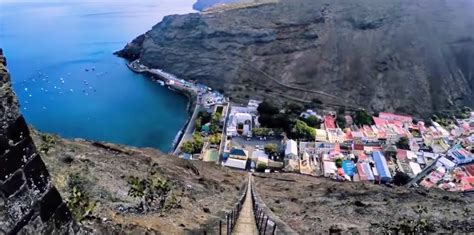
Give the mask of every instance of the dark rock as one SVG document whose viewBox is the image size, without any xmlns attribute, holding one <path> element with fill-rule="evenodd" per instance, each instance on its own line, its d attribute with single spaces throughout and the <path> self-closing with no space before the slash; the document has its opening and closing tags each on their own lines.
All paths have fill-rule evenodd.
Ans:
<svg viewBox="0 0 474 235">
<path fill-rule="evenodd" d="M 413 114 L 425 117 L 432 113 L 449 110 L 454 106 L 474 106 L 474 65 L 468 61 L 474 60 L 473 27 L 467 22 L 474 22 L 474 2 L 467 0 L 456 1 L 428 0 L 415 1 L 401 0 L 362 1 L 326 0 L 282 0 L 276 3 L 203 14 L 176 15 L 167 17 L 149 31 L 131 42 L 118 54 L 131 60 L 138 59 L 147 66 L 163 69 L 185 79 L 197 80 L 223 92 L 237 102 L 244 102 L 247 97 L 261 99 L 265 98 L 281 103 L 295 99 L 306 101 L 317 99 L 328 105 L 338 104 L 353 108 L 363 107 L 372 111 L 389 111 Z M 236 89 L 242 84 L 246 84 L 246 89 Z"/>
<path fill-rule="evenodd" d="M 25 177 L 27 178 L 28 186 L 31 190 L 33 190 L 37 192 L 37 194 L 43 194 L 46 190 L 50 181 L 48 172 L 47 171 L 46 167 L 39 156 L 38 155 L 32 159 L 29 163 L 25 165 L 24 170 Z"/>
<path fill-rule="evenodd" d="M 209 208 L 205 207 L 204 206 L 203 211 L 206 213 L 210 213 L 210 212 Z"/>
<path fill-rule="evenodd" d="M 45 194 L 40 203 L 40 215 L 43 222 L 47 222 L 56 211 L 61 204 L 62 204 L 62 200 L 60 195 L 58 191 L 54 188 L 51 188 L 48 193 Z"/>
<path fill-rule="evenodd" d="M 354 202 L 354 205 L 358 207 L 364 207 L 368 205 L 362 202 L 357 200 L 357 201 Z"/>
<path fill-rule="evenodd" d="M 8 198 L 8 197 L 12 195 L 16 192 L 22 187 L 25 182 L 23 175 L 21 171 L 18 171 L 8 180 L 3 184 L 3 187 L 0 183 L 0 191 L 3 192 L 4 197 Z"/>
<path fill-rule="evenodd" d="M 6 62 L 0 49 L 0 173 L 0 234 L 64 234 L 74 224 L 69 212 L 57 190 L 51 185 L 48 172 L 35 147 L 30 135 L 29 129 L 24 119 L 19 112 L 17 101 L 11 87 L 10 78 L 5 67 Z M 48 222 L 51 217 L 55 218 L 53 222 Z M 49 188 L 49 192 L 45 193 Z"/>
</svg>

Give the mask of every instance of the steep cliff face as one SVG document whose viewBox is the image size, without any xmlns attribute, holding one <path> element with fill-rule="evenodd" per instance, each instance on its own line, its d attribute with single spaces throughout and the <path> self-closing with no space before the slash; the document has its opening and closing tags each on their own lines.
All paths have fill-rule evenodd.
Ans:
<svg viewBox="0 0 474 235">
<path fill-rule="evenodd" d="M 225 11 L 215 11 L 208 13 L 170 16 L 130 43 L 118 54 L 129 59 L 139 59 L 148 66 L 161 68 L 187 79 L 195 79 L 222 90 L 237 101 L 249 98 L 268 98 L 281 101 L 310 101 L 315 98 L 327 103 L 366 107 L 375 111 L 386 110 L 425 116 L 432 112 L 450 109 L 455 105 L 474 106 L 474 91 L 474 2 L 466 0 L 454 1 L 432 1 L 384 0 L 378 1 L 280 0 L 279 2 Z"/>
<path fill-rule="evenodd" d="M 6 61 L 0 48 L 0 167 L 0 234 L 15 234 L 19 233 L 30 234 L 36 233 L 49 234 L 68 231 L 73 224 L 71 216 L 59 193 L 52 184 L 47 170 L 40 156 L 37 152 L 24 119 L 19 112 L 17 101 L 11 87 L 9 75 L 6 67 Z"/>
</svg>

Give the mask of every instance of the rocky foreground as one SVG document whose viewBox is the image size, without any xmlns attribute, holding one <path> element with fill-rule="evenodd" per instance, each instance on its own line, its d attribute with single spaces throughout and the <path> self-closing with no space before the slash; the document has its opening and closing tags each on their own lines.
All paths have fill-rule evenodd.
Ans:
<svg viewBox="0 0 474 235">
<path fill-rule="evenodd" d="M 258 192 L 269 208 L 292 228 L 300 234 L 329 233 L 345 233 L 382 234 L 398 232 L 404 234 L 419 234 L 423 232 L 436 233 L 474 233 L 474 197 L 439 190 L 411 189 L 400 187 L 391 188 L 372 184 L 341 182 L 336 182 L 326 179 L 293 174 L 258 174 L 254 178 Z"/>
<path fill-rule="evenodd" d="M 147 66 L 161 68 L 182 78 L 196 80 L 223 91 L 235 101 L 242 101 L 249 98 L 267 98 L 277 101 L 309 102 L 318 99 L 327 104 L 335 104 L 351 107 L 365 107 L 373 111 L 388 111 L 426 116 L 433 112 L 449 110 L 460 105 L 474 106 L 474 24 L 474 2 L 467 0 L 454 1 L 430 0 L 413 1 L 405 0 L 357 1 L 331 0 L 282 0 L 258 5 L 228 10 L 219 10 L 193 14 L 168 16 L 146 33 L 138 37 L 117 54 L 130 60 L 139 59 Z"/>
</svg>

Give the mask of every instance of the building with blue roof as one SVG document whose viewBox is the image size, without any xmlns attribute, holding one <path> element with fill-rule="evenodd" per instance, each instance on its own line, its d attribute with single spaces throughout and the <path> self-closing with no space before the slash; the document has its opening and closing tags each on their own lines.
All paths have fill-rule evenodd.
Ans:
<svg viewBox="0 0 474 235">
<path fill-rule="evenodd" d="M 372 153 L 372 157 L 375 163 L 375 166 L 377 170 L 380 180 L 380 182 L 385 183 L 391 181 L 392 177 L 389 170 L 386 160 L 382 153 L 378 151 L 375 151 Z"/>
</svg>

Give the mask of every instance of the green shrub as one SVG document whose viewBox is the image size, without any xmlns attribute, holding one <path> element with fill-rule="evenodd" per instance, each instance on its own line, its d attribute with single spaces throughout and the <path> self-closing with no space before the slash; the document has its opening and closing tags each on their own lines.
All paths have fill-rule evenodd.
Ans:
<svg viewBox="0 0 474 235">
<path fill-rule="evenodd" d="M 40 151 L 46 154 L 48 154 L 52 147 L 56 144 L 58 139 L 56 136 L 49 134 L 41 134 L 41 138 L 42 142 L 39 147 Z"/>
<path fill-rule="evenodd" d="M 175 194 L 172 193 L 172 183 L 168 180 L 153 174 L 145 179 L 141 179 L 133 176 L 129 177 L 127 181 L 129 185 L 128 195 L 132 197 L 141 199 L 143 201 L 141 203 L 142 207 L 145 211 L 154 210 L 168 210 L 174 208 L 180 207 L 180 201 Z"/>
</svg>

